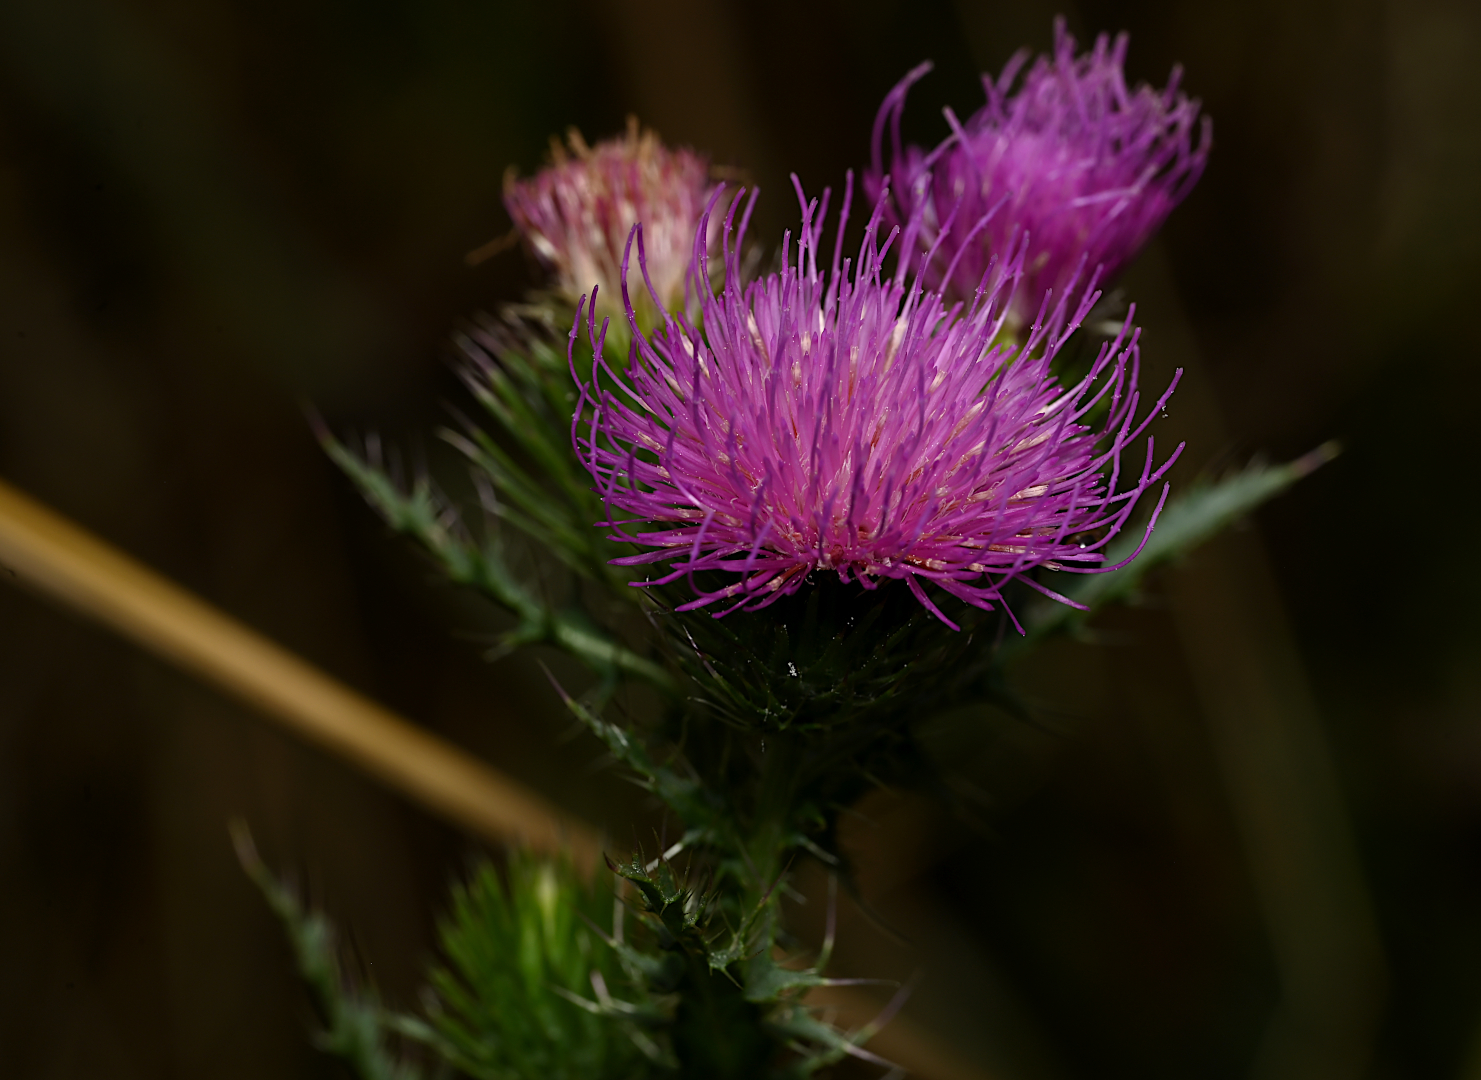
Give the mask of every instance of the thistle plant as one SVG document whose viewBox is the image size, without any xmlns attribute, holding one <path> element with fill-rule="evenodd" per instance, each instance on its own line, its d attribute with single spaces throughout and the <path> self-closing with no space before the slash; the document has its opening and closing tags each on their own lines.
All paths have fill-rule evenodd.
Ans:
<svg viewBox="0 0 1481 1080">
<path fill-rule="evenodd" d="M 794 180 L 801 223 L 774 243 L 777 271 L 751 277 L 749 221 L 756 197 L 711 182 L 702 158 L 637 130 L 591 147 L 574 134 L 541 174 L 506 184 L 506 205 L 526 244 L 550 275 L 549 287 L 459 333 L 465 380 L 484 417 L 444 434 L 470 461 L 486 523 L 480 530 L 425 476 L 405 487 L 383 469 L 374 441 L 359 449 L 323 434 L 326 448 L 389 523 L 419 542 L 454 580 L 481 591 L 516 617 L 504 649 L 547 642 L 585 661 L 595 680 L 583 694 L 554 690 L 627 772 L 665 807 L 676 831 L 651 848 L 613 850 L 593 885 L 575 867 L 515 855 L 503 876 L 485 867 L 455 891 L 424 1015 L 393 1015 L 355 995 L 318 951 L 300 949 L 332 1016 L 366 1017 L 470 1077 L 807 1077 L 850 1055 L 889 1067 L 864 1045 L 874 1030 L 840 1031 L 809 1005 L 808 991 L 827 984 L 831 937 L 813 949 L 789 935 L 778 903 L 799 857 L 818 859 L 849 885 L 836 822 L 871 785 L 929 783 L 932 767 L 914 740 L 917 724 L 947 709 L 992 700 L 1018 710 L 1007 660 L 1131 593 L 1139 576 L 1295 481 L 1320 459 L 1247 471 L 1169 502 L 1167 473 L 1183 447 L 1158 450 L 1152 427 L 1178 382 L 1144 395 L 1134 307 L 1108 330 L 1101 290 L 1199 178 L 1209 137 L 1191 143 L 1198 107 L 1175 91 L 1127 90 L 1121 74 L 1125 37 L 1080 56 L 1060 25 L 1054 50 L 1011 92 L 1022 58 L 986 85 L 989 103 L 930 154 L 900 145 L 899 117 L 916 69 L 885 100 L 875 134 L 862 242 L 845 254 L 854 183 L 846 177 L 836 220 Z M 620 686 L 648 684 L 661 704 L 650 714 L 618 720 L 608 706 Z M 253 864 L 300 942 L 309 917 Z M 372 1033 L 356 1041 L 358 1066 L 388 1052 Z M 884 127 L 896 132 L 888 166 L 881 151 Z"/>
</svg>

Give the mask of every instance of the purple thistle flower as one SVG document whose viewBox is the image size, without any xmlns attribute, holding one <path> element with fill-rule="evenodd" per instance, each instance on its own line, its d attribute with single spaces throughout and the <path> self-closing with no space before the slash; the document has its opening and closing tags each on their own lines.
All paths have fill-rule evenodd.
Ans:
<svg viewBox="0 0 1481 1080">
<path fill-rule="evenodd" d="M 1047 288 L 1063 289 L 1084 259 L 1109 281 L 1136 253 L 1201 177 L 1211 144 L 1211 120 L 1204 116 L 1196 148 L 1192 140 L 1200 105 L 1177 90 L 1182 71 L 1175 67 L 1166 88 L 1159 92 L 1144 84 L 1130 92 L 1122 72 L 1128 37 L 1099 35 L 1091 52 L 1076 57 L 1074 39 L 1056 19 L 1054 57 L 1039 56 L 1015 94 L 1009 91 L 1029 56 L 1024 50 L 1011 59 L 996 82 L 983 75 L 987 104 L 962 124 L 949 108 L 944 111 L 953 133 L 931 153 L 901 143 L 900 122 L 908 89 L 931 69 L 928 62 L 911 71 L 887 96 L 875 121 L 872 143 L 872 168 L 865 180 L 866 193 L 877 199 L 886 182 L 882 143 L 887 124 L 891 132 L 894 201 L 887 205 L 887 222 L 900 223 L 922 212 L 921 244 L 940 242 L 940 258 L 927 270 L 927 281 L 940 284 L 945 264 L 959 257 L 962 285 L 973 287 L 991 260 L 1007 253 L 1021 231 L 1030 236 L 1018 319 L 1030 315 Z M 964 236 L 940 236 L 941 222 L 954 211 L 962 221 L 975 221 L 991 213 L 990 223 L 969 243 Z"/>
<path fill-rule="evenodd" d="M 1072 304 L 1069 291 L 1042 307 L 1021 347 L 1003 333 L 1012 297 L 1022 275 L 1023 244 L 989 269 L 971 305 L 952 304 L 924 288 L 909 265 L 920 228 L 919 214 L 907 223 L 894 277 L 884 276 L 883 261 L 899 230 L 880 242 L 883 199 L 874 208 L 856 263 L 839 258 L 853 188 L 850 174 L 829 273 L 818 270 L 822 225 L 829 200 L 807 202 L 794 176 L 803 217 L 794 255 L 790 231 L 782 243 L 782 270 L 743 287 L 738 258 L 754 194 L 735 234 L 733 203 L 723 225 L 724 285 L 717 294 L 709 286 L 708 212 L 695 233 L 690 292 L 699 297 L 699 319 L 677 312 L 649 334 L 638 329 L 632 299 L 623 293 L 632 342 L 626 375 L 619 376 L 605 358 L 594 313 L 584 316 L 597 360 L 573 418 L 573 443 L 607 505 L 612 537 L 655 549 L 613 561 L 626 566 L 671 561 L 670 571 L 646 586 L 688 577 L 697 595 L 679 611 L 729 601 L 721 612 L 761 608 L 799 589 L 814 570 L 828 570 L 871 590 L 884 578 L 903 578 L 923 606 L 956 629 L 921 587 L 925 581 L 988 611 L 1014 577 L 1062 600 L 1024 575 L 1035 567 L 1089 572 L 1103 568 L 1103 548 L 1125 523 L 1140 493 L 1159 482 L 1177 453 L 1155 470 L 1151 438 L 1135 480 L 1120 491 L 1123 451 L 1141 436 L 1174 387 L 1138 422 L 1138 344 L 1129 322 L 1074 385 L 1059 386 L 1050 364 L 1099 296 L 1089 285 Z M 733 572 L 739 579 L 715 591 L 703 591 L 692 576 L 701 571 Z M 623 257 L 647 265 L 645 230 L 637 227 Z M 579 307 L 569 340 L 573 351 L 584 313 Z"/>
<path fill-rule="evenodd" d="M 692 238 L 715 188 L 709 181 L 707 160 L 687 149 L 668 150 L 651 130 L 640 132 L 635 118 L 630 118 L 626 135 L 588 146 L 574 129 L 568 134 L 569 152 L 553 140 L 551 165 L 529 179 L 517 180 L 512 171 L 505 177 L 504 202 L 515 225 L 532 252 L 554 274 L 556 291 L 574 303 L 586 293 L 602 294 L 610 316 L 624 316 L 618 301 L 624 268 L 623 251 L 632 226 L 643 222 L 649 255 L 648 272 L 655 288 L 657 307 L 647 303 L 648 295 L 635 288 L 640 326 L 662 321 L 658 310 L 682 306 Z"/>
</svg>

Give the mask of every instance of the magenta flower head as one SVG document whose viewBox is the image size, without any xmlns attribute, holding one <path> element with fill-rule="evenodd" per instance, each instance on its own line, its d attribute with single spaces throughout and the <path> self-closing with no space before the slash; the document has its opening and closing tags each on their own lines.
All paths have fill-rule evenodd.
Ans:
<svg viewBox="0 0 1481 1080">
<path fill-rule="evenodd" d="M 634 223 L 643 222 L 648 257 L 648 272 L 655 292 L 651 294 L 631 283 L 639 325 L 646 326 L 663 321 L 658 311 L 683 306 L 685 281 L 695 229 L 715 189 L 708 179 L 708 161 L 687 149 L 668 150 L 652 131 L 639 131 L 636 119 L 630 119 L 626 135 L 588 146 L 574 129 L 568 136 L 569 152 L 556 141 L 552 147 L 553 163 L 530 179 L 518 180 L 511 171 L 505 178 L 504 203 L 517 229 L 534 255 L 553 273 L 555 290 L 572 303 L 593 291 L 602 298 L 603 314 L 625 318 L 620 305 L 624 248 Z"/>
<path fill-rule="evenodd" d="M 1159 482 L 1172 459 L 1155 468 L 1150 438 L 1144 462 L 1124 471 L 1122 459 L 1173 390 L 1139 420 L 1137 334 L 1127 325 L 1074 382 L 1062 386 L 1051 370 L 1055 357 L 1100 295 L 1089 286 L 1042 306 L 1021 348 L 1002 333 L 1014 290 L 1022 277 L 1023 244 L 988 269 L 970 306 L 925 290 L 911 255 L 921 230 L 920 213 L 882 240 L 883 199 L 876 206 L 856 261 L 839 259 L 853 185 L 850 175 L 829 270 L 819 270 L 823 206 L 802 197 L 801 231 L 782 241 L 782 270 L 743 286 L 738 255 L 754 195 L 736 233 L 733 204 L 723 226 L 724 284 L 711 292 L 706 219 L 692 245 L 691 294 L 699 296 L 699 319 L 675 311 L 651 333 L 638 329 L 632 298 L 623 295 L 632 341 L 628 366 L 621 375 L 605 360 L 594 314 L 584 317 L 597 360 L 573 419 L 573 441 L 608 509 L 613 538 L 649 549 L 614 561 L 627 565 L 669 563 L 667 571 L 644 586 L 687 578 L 696 595 L 678 610 L 721 604 L 716 614 L 761 608 L 801 588 L 813 571 L 827 571 L 870 590 L 889 578 L 903 579 L 923 606 L 955 628 L 922 586 L 929 584 L 988 611 L 1015 577 L 1061 600 L 1025 575 L 1036 567 L 1085 571 L 1105 568 L 1102 550 L 1127 520 L 1140 493 Z M 636 229 L 628 256 L 645 265 L 645 229 Z M 893 276 L 884 276 L 884 257 L 897 238 L 902 251 Z M 579 308 L 570 341 L 573 351 L 583 317 Z M 936 239 L 938 250 L 949 239 L 947 222 Z"/>
<path fill-rule="evenodd" d="M 1178 92 L 1180 70 L 1175 68 L 1164 91 L 1144 85 L 1128 91 L 1122 69 L 1128 35 L 1098 37 L 1092 50 L 1079 56 L 1061 18 L 1055 22 L 1054 56 L 1039 56 L 1015 93 L 1010 91 L 1029 54 L 1016 54 L 996 81 L 984 75 L 985 106 L 963 123 L 947 108 L 952 134 L 931 153 L 901 143 L 900 122 L 908 89 L 931 69 L 925 63 L 907 75 L 885 99 L 875 122 L 866 192 L 876 198 L 885 186 L 884 131 L 890 128 L 893 200 L 887 204 L 887 221 L 903 222 L 920 210 L 922 244 L 941 243 L 936 262 L 927 270 L 927 281 L 940 283 L 946 264 L 960 259 L 959 284 L 970 291 L 990 261 L 1005 254 L 1021 232 L 1029 237 L 1018 317 L 1030 317 L 1047 288 L 1061 289 L 1076 273 L 1082 258 L 1109 281 L 1137 252 L 1202 175 L 1211 143 L 1211 120 L 1198 124 L 1199 103 Z M 990 223 L 968 244 L 965 232 L 941 237 L 941 224 L 953 211 L 966 222 L 991 214 Z"/>
</svg>

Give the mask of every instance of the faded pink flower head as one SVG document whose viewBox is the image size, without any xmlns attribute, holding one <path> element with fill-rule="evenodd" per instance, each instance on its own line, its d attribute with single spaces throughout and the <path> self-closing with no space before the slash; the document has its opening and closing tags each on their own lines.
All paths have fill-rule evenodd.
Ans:
<svg viewBox="0 0 1481 1080">
<path fill-rule="evenodd" d="M 1122 458 L 1172 392 L 1172 388 L 1139 420 L 1138 344 L 1129 322 L 1114 341 L 1102 345 L 1086 374 L 1063 386 L 1050 370 L 1055 357 L 1100 295 L 1088 285 L 1072 303 L 1068 289 L 1038 315 L 1021 347 L 1002 333 L 1024 260 L 1022 244 L 987 269 L 984 287 L 968 306 L 923 289 L 913 255 L 921 231 L 920 212 L 882 241 L 883 200 L 875 207 L 856 261 L 842 259 L 842 233 L 853 189 L 850 175 L 829 270 L 819 270 L 824 204 L 804 200 L 796 246 L 786 234 L 780 271 L 743 286 L 737 257 L 754 195 L 736 233 L 732 204 L 723 225 L 724 288 L 711 292 L 707 216 L 692 241 L 691 294 L 699 297 L 699 319 L 675 310 L 651 333 L 639 329 L 630 296 L 624 304 L 633 335 L 629 363 L 620 375 L 604 357 L 594 314 L 584 317 L 598 359 L 573 419 L 573 443 L 607 504 L 613 536 L 651 550 L 614 561 L 627 565 L 669 563 L 668 571 L 641 586 L 688 578 L 697 595 L 679 610 L 725 603 L 720 613 L 762 607 L 800 588 L 813 571 L 829 571 L 870 590 L 889 577 L 903 579 L 922 604 L 953 627 L 922 586 L 928 583 L 989 611 L 1014 577 L 1063 600 L 1025 575 L 1035 567 L 1086 572 L 1104 568 L 1103 548 L 1125 523 L 1140 493 L 1159 482 L 1172 459 L 1155 468 L 1150 438 L 1144 460 L 1123 471 Z M 694 575 L 707 570 L 733 574 L 736 580 L 707 591 Z M 898 237 L 901 255 L 892 278 L 883 272 L 885 254 Z M 629 252 L 646 261 L 646 230 L 635 229 Z M 583 317 L 580 308 L 570 336 L 573 351 Z"/>
<path fill-rule="evenodd" d="M 1181 70 L 1175 68 L 1165 90 L 1127 87 L 1122 67 L 1129 38 L 1098 36 L 1092 51 L 1076 56 L 1074 39 L 1057 19 L 1053 57 L 1039 56 L 1015 92 L 1011 87 L 1028 59 L 1026 50 L 1012 58 L 996 81 L 983 75 L 987 104 L 963 123 L 947 108 L 952 134 L 931 153 L 901 143 L 900 122 L 908 89 L 931 69 L 926 63 L 909 73 L 886 98 L 875 122 L 866 191 L 876 199 L 884 189 L 888 172 L 894 199 L 887 204 L 886 220 L 898 224 L 921 212 L 921 244 L 940 242 L 938 257 L 927 270 L 927 281 L 940 287 L 946 264 L 960 260 L 947 294 L 969 297 L 992 259 L 1002 257 L 1022 232 L 1028 234 L 1024 289 L 1019 292 L 1017 318 L 1031 317 L 1046 289 L 1064 289 L 1083 262 L 1109 281 L 1133 257 L 1201 177 L 1211 144 L 1211 121 L 1205 116 L 1198 124 L 1199 103 L 1178 91 Z M 963 221 L 991 218 L 970 242 L 964 229 L 942 236 L 944 221 L 954 213 Z M 891 132 L 890 162 L 883 161 L 885 128 Z"/>
<path fill-rule="evenodd" d="M 695 229 L 713 192 L 706 159 L 687 149 L 667 149 L 652 131 L 641 131 L 632 117 L 625 135 L 588 146 L 574 128 L 568 135 L 569 150 L 553 141 L 551 165 L 525 181 L 507 173 L 503 200 L 514 224 L 533 253 L 554 275 L 556 290 L 573 302 L 595 290 L 602 299 L 603 315 L 622 316 L 623 250 L 633 225 L 642 222 L 648 253 L 647 271 L 656 297 L 651 303 L 632 266 L 631 291 L 635 297 L 639 326 L 661 321 L 660 309 L 681 307 Z"/>
</svg>

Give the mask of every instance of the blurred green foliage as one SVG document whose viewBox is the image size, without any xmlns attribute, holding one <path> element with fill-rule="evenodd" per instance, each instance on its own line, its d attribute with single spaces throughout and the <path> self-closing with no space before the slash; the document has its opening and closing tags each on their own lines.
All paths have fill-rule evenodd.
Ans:
<svg viewBox="0 0 1481 1080">
<path fill-rule="evenodd" d="M 596 887 L 581 884 L 568 866 L 516 855 L 507 864 L 507 880 L 489 863 L 475 866 L 466 884 L 454 886 L 450 911 L 438 929 L 445 962 L 429 975 L 434 996 L 423 1037 L 463 1072 L 477 1080 L 520 1080 L 527 1077 L 547 1077 L 551 1080 L 621 1080 L 649 1075 L 661 1053 L 647 1029 L 659 1019 L 651 1003 L 618 1000 L 622 994 L 642 993 L 599 927 L 623 916 L 605 880 Z"/>
</svg>

